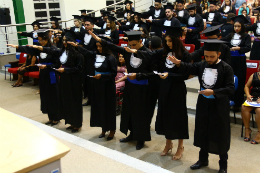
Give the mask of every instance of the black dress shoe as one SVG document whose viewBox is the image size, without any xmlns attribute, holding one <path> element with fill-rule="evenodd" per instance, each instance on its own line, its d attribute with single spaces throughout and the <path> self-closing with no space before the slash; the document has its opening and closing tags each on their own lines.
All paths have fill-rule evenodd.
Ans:
<svg viewBox="0 0 260 173">
<path fill-rule="evenodd" d="M 198 169 L 199 169 L 204 166 L 208 166 L 208 161 L 204 162 L 198 161 L 193 165 L 189 167 L 193 170 Z"/>
<path fill-rule="evenodd" d="M 131 134 L 125 138 L 120 139 L 120 142 L 128 142 L 133 140 L 133 136 Z"/>
<path fill-rule="evenodd" d="M 83 106 L 87 106 L 91 105 L 91 101 L 89 100 L 85 103 L 81 105 Z"/>
<path fill-rule="evenodd" d="M 220 169 L 218 173 L 227 173 L 227 169 Z"/>
<path fill-rule="evenodd" d="M 70 126 L 65 129 L 67 130 L 71 130 L 75 127 L 72 126 Z"/>
<path fill-rule="evenodd" d="M 101 138 L 105 137 L 105 134 L 102 134 L 98 137 Z"/>
<path fill-rule="evenodd" d="M 55 122 L 57 123 L 53 123 L 52 121 L 51 126 L 57 125 L 60 121 Z"/>
<path fill-rule="evenodd" d="M 113 139 L 114 137 L 115 136 L 109 137 L 108 135 L 107 140 L 108 141 L 109 141 Z"/>
<path fill-rule="evenodd" d="M 74 133 L 81 131 L 80 130 L 80 128 L 78 129 L 73 128 L 71 132 Z"/>
<path fill-rule="evenodd" d="M 144 147 L 144 143 L 146 142 L 143 141 L 138 141 L 136 146 L 136 150 L 139 150 L 143 148 Z"/>
<path fill-rule="evenodd" d="M 52 124 L 52 121 L 49 121 L 44 124 L 46 125 Z"/>
</svg>

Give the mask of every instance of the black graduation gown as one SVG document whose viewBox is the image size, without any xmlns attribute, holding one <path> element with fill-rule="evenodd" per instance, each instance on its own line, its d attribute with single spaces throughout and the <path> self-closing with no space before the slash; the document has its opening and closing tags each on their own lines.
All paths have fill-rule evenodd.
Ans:
<svg viewBox="0 0 260 173">
<path fill-rule="evenodd" d="M 229 45 L 228 47 L 226 44 L 222 44 L 221 48 L 220 49 L 221 54 L 219 58 L 226 62 L 228 64 L 230 64 L 231 57 Z M 200 62 L 201 60 L 201 56 L 204 56 L 204 46 L 201 47 L 201 48 L 197 50 L 192 53 L 191 54 L 193 62 Z"/>
<path fill-rule="evenodd" d="M 222 7 L 218 10 L 221 14 L 227 14 L 231 13 L 236 14 L 236 11 L 235 6 L 232 6 L 232 10 L 231 8 L 227 11 L 224 10 L 225 7 L 224 6 Z M 226 17 L 223 16 L 222 21 L 222 23 L 226 23 Z"/>
<path fill-rule="evenodd" d="M 170 22 L 170 26 L 175 27 L 181 27 L 181 23 L 174 17 L 172 17 L 169 21 L 167 18 L 163 18 L 159 20 L 153 20 L 152 23 L 149 23 L 153 26 L 157 26 L 160 27 L 162 33 L 163 30 L 162 27 L 164 26 L 168 26 L 168 23 L 166 22 Z"/>
<path fill-rule="evenodd" d="M 87 75 L 95 76 L 94 63 L 93 58 L 89 58 L 84 56 L 84 66 L 83 70 L 82 75 L 83 84 L 84 98 L 88 97 L 89 100 L 92 92 L 92 86 L 93 80 L 92 78 L 88 78 Z M 84 41 L 85 35 L 89 35 L 86 30 L 82 30 L 80 33 L 80 39 L 82 43 L 82 45 L 85 49 L 93 51 L 97 50 L 96 49 L 96 41 L 92 36 L 88 44 Z M 94 29 L 93 33 L 96 34 L 97 34 Z"/>
<path fill-rule="evenodd" d="M 71 27 L 70 30 L 76 33 L 78 33 L 77 35 L 79 36 L 80 34 L 79 33 L 84 32 L 84 28 L 83 27 L 77 28 L 79 27 Z M 80 39 L 78 38 L 75 40 L 81 44 L 82 43 Z"/>
<path fill-rule="evenodd" d="M 229 97 L 234 91 L 234 76 L 232 68 L 228 64 L 221 60 L 219 63 L 212 66 L 208 66 L 206 61 L 195 63 L 192 64 L 190 62 L 189 64 L 181 62 L 179 69 L 182 72 L 197 75 L 200 83 L 200 87 L 205 89 L 206 88 L 211 89 L 215 92 L 214 99 L 207 98 L 200 94 L 199 94 L 196 107 L 195 132 L 194 133 L 194 145 L 203 149 L 206 149 L 209 153 L 216 154 L 223 154 L 227 153 L 230 148 L 230 108 Z M 204 78 L 208 77 L 206 68 L 210 68 L 217 71 L 217 75 L 215 76 L 215 80 L 211 80 L 210 82 L 205 82 Z"/>
<path fill-rule="evenodd" d="M 143 16 L 148 16 L 146 17 L 152 16 L 153 21 L 154 20 L 157 19 L 161 19 L 166 17 L 165 15 L 165 11 L 163 7 L 161 7 L 159 15 L 156 15 L 155 12 L 160 10 L 156 10 L 155 8 L 152 8 L 147 12 L 142 13 Z M 161 28 L 157 26 L 151 26 L 151 32 L 154 32 L 156 36 L 157 36 L 161 37 L 162 35 Z"/>
<path fill-rule="evenodd" d="M 204 20 L 205 18 L 207 22 L 212 22 L 211 26 L 213 26 L 220 25 L 222 22 L 222 15 L 217 11 L 213 12 L 206 12 L 203 16 Z M 214 16 L 213 20 L 209 18 L 209 13 L 215 13 Z"/>
<path fill-rule="evenodd" d="M 194 24 L 191 16 L 185 17 L 184 16 L 181 23 L 187 25 L 187 28 L 191 27 L 195 27 L 195 29 L 192 29 L 192 32 L 187 32 L 186 35 L 185 40 L 185 44 L 194 44 L 195 46 L 195 50 L 199 49 L 200 47 L 200 41 L 197 40 L 200 39 L 200 32 L 203 31 L 204 27 L 204 23 L 202 17 L 197 14 L 193 17 L 195 17 L 195 21 Z"/>
<path fill-rule="evenodd" d="M 225 37 L 229 34 L 233 32 L 234 28 L 234 26 L 232 24 L 228 23 L 224 24 L 221 28 L 221 33 L 222 37 Z"/>
<path fill-rule="evenodd" d="M 119 30 L 123 31 L 138 30 L 139 30 L 139 26 L 138 28 L 139 23 L 133 22 L 131 22 L 130 25 L 121 25 L 119 28 Z"/>
<path fill-rule="evenodd" d="M 20 35 L 22 36 L 29 37 L 33 39 L 33 45 L 40 45 L 39 40 L 38 42 L 38 37 L 36 31 L 31 31 L 33 32 L 22 32 Z"/>
<path fill-rule="evenodd" d="M 148 38 L 141 38 L 143 45 L 147 48 L 149 48 L 149 41 L 152 39 Z"/>
<path fill-rule="evenodd" d="M 119 16 L 123 16 L 124 20 L 127 20 L 127 13 L 129 13 L 133 14 L 135 12 L 133 10 L 129 10 L 125 9 L 124 11 L 120 11 L 120 10 L 115 12 L 115 14 L 119 15 Z M 116 17 L 120 18 L 118 16 Z"/>
<path fill-rule="evenodd" d="M 176 139 L 189 139 L 188 123 L 188 119 L 186 101 L 186 96 L 187 92 L 186 87 L 184 80 L 188 79 L 189 74 L 183 74 L 178 71 L 178 67 L 174 65 L 171 61 L 167 60 L 167 57 L 161 57 L 160 72 L 168 72 L 168 77 L 165 79 L 161 79 L 161 82 L 158 103 L 158 113 L 156 118 L 155 127 L 156 133 L 160 135 L 165 135 L 165 138 L 173 140 Z M 184 51 L 182 58 L 181 57 L 182 62 L 191 62 L 191 57 L 188 51 Z M 159 50 L 163 52 L 163 49 Z"/>
<path fill-rule="evenodd" d="M 59 80 L 57 72 L 52 69 L 52 67 L 54 68 L 58 68 L 58 66 L 55 66 L 55 64 L 57 57 L 50 54 L 41 53 L 38 49 L 33 48 L 25 46 L 19 46 L 19 47 L 16 52 L 24 52 L 29 54 L 34 55 L 39 57 L 39 63 L 52 63 L 52 65 L 47 65 L 47 68 L 43 69 L 40 69 L 39 78 L 40 99 L 41 101 L 41 110 L 43 114 L 48 114 L 49 120 L 53 120 L 56 121 L 60 120 L 58 117 L 58 112 L 59 108 L 58 103 L 58 99 L 59 91 L 58 86 Z M 55 72 L 56 79 L 56 83 L 52 84 L 51 83 L 50 74 L 51 70 Z M 51 49 L 55 49 L 57 48 L 53 46 L 49 48 Z"/>
<path fill-rule="evenodd" d="M 140 141 L 151 141 L 150 130 L 150 118 L 148 113 L 149 109 L 149 96 L 148 85 L 144 85 L 134 84 L 126 80 L 123 98 L 124 101 L 122 107 L 120 130 L 123 133 L 127 135 L 129 129 L 133 132 L 133 140 Z M 109 43 L 102 39 L 102 44 L 110 49 L 119 53 L 123 54 L 128 73 L 146 73 L 151 72 L 150 67 L 150 58 L 137 51 L 137 54 L 138 55 L 126 52 L 124 48 L 113 44 Z M 143 46 L 138 50 L 149 51 L 146 47 Z M 133 55 L 135 57 L 130 57 Z M 146 77 L 142 79 L 147 79 Z"/>
<path fill-rule="evenodd" d="M 93 79 L 93 89 L 91 98 L 91 109 L 90 126 L 93 127 L 102 127 L 102 131 L 108 131 L 110 130 L 115 131 L 116 129 L 116 95 L 115 78 L 117 74 L 117 65 L 115 57 L 108 55 L 103 56 L 103 58 L 97 58 L 96 55 L 101 56 L 97 54 L 96 54 L 81 47 L 78 47 L 79 52 L 85 56 L 86 57 L 91 58 L 95 57 L 95 71 L 100 72 L 109 72 L 109 74 L 101 74 L 101 78 L 99 79 Z"/>
<path fill-rule="evenodd" d="M 115 44 L 119 44 L 119 33 L 117 29 L 113 30 L 115 31 L 110 31 L 112 32 L 108 35 L 105 35 L 111 37 L 112 43 Z M 106 34 L 106 29 L 94 29 L 95 32 L 99 34 Z"/>
<path fill-rule="evenodd" d="M 250 60 L 260 60 L 260 26 L 258 28 L 257 24 L 257 23 L 252 24 L 254 25 L 248 26 L 246 28 L 247 31 L 252 31 L 254 32 L 254 36 L 257 37 L 259 37 L 259 39 L 255 39 L 253 43 L 252 48 L 250 54 Z M 259 26 L 260 24 L 258 24 Z"/>
<path fill-rule="evenodd" d="M 63 50 L 61 49 L 52 49 L 44 47 L 43 52 L 47 53 L 59 58 L 56 59 L 56 63 L 59 68 L 62 64 L 63 69 L 64 67 L 64 71 L 63 73 L 59 73 L 60 80 L 59 89 L 60 93 L 59 94 L 59 115 L 58 115 L 60 119 L 65 119 L 65 124 L 69 124 L 74 126 L 78 128 L 82 127 L 83 116 L 82 103 L 82 77 L 81 75 L 83 67 L 83 60 L 84 62 L 83 55 L 82 55 L 76 51 L 75 50 L 75 54 L 71 55 L 69 54 L 65 63 L 63 64 L 61 63 L 60 58 L 61 55 Z"/>
<path fill-rule="evenodd" d="M 106 29 L 104 27 L 105 22 L 106 23 L 103 19 L 101 20 L 100 21 L 95 23 L 95 25 L 96 25 L 102 29 Z"/>
<path fill-rule="evenodd" d="M 183 18 L 188 18 L 189 16 L 189 12 L 185 9 L 181 10 L 176 10 L 175 12 L 177 16 L 176 18 L 182 23 Z M 180 15 L 183 10 L 183 14 L 181 17 Z"/>
<path fill-rule="evenodd" d="M 234 73 L 238 78 L 238 87 L 234 94 L 231 98 L 231 100 L 235 102 L 235 106 L 238 107 L 239 107 L 243 104 L 244 100 L 244 89 L 246 77 L 246 67 L 247 69 L 246 62 L 246 56 L 232 56 L 232 50 L 231 53 L 231 66 L 233 69 Z M 241 40 L 240 44 L 238 45 L 236 45 L 240 47 L 239 53 L 241 54 L 244 54 L 250 51 L 251 49 L 251 39 L 250 37 L 246 32 L 244 36 Z M 228 45 L 230 48 L 235 46 L 233 45 L 231 45 L 231 36 L 230 34 L 225 37 L 221 39 L 229 43 Z"/>
</svg>

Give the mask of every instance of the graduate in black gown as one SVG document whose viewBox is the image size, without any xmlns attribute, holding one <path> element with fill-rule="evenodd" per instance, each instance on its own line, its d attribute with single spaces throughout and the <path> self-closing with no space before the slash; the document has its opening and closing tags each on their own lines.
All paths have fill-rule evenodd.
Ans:
<svg viewBox="0 0 260 173">
<path fill-rule="evenodd" d="M 202 33 L 203 34 L 209 39 L 218 39 L 220 34 L 219 28 L 223 25 L 222 24 L 220 25 L 214 26 L 206 28 Z M 228 64 L 230 64 L 231 58 L 230 48 L 226 44 L 222 44 L 222 46 L 220 48 L 221 56 L 220 54 L 219 58 Z M 201 61 L 201 57 L 204 56 L 204 46 L 203 46 L 199 48 L 201 49 L 196 50 L 192 53 L 191 54 L 193 62 L 199 62 Z"/>
<path fill-rule="evenodd" d="M 225 23 L 226 23 L 226 19 L 227 19 L 229 13 L 237 14 L 236 13 L 236 11 L 235 6 L 232 5 L 232 1 L 230 0 L 224 0 L 224 4 L 223 5 L 219 10 L 219 11 L 221 14 L 223 18 L 222 17 L 222 22 Z"/>
<path fill-rule="evenodd" d="M 75 49 L 72 45 L 68 44 L 67 45 L 67 41 L 75 41 L 76 36 L 75 36 L 74 32 L 69 30 L 65 30 L 65 34 L 63 38 L 62 37 L 63 43 L 63 47 L 60 49 L 54 49 L 46 47 L 38 46 L 31 46 L 36 48 L 45 53 L 50 54 L 56 57 L 55 69 L 58 72 L 60 80 L 59 87 L 59 115 L 58 115 L 60 119 L 65 119 L 65 124 L 69 124 L 71 125 L 65 129 L 70 130 L 73 132 L 78 132 L 82 126 L 83 117 L 82 102 L 82 77 L 81 75 L 83 67 L 83 60 L 84 62 L 83 56 L 77 51 Z"/>
<path fill-rule="evenodd" d="M 82 47 L 78 46 L 72 42 L 68 43 L 76 46 L 79 52 L 86 57 L 95 59 L 95 63 L 94 66 L 95 70 L 95 74 L 93 82 L 93 87 L 92 96 L 90 124 L 91 127 L 102 127 L 102 132 L 99 138 L 105 137 L 105 133 L 110 130 L 110 134 L 107 138 L 108 141 L 113 139 L 115 133 L 116 127 L 116 95 L 115 78 L 117 74 L 117 65 L 116 60 L 111 51 L 105 47 L 103 47 L 101 43 L 97 42 L 97 52 L 90 51 Z M 113 41 L 106 37 L 101 38 L 110 41 Z"/>
<path fill-rule="evenodd" d="M 237 76 L 238 80 L 238 87 L 231 99 L 235 102 L 235 105 L 236 109 L 240 107 L 244 101 L 244 89 L 246 77 L 246 58 L 245 53 L 249 52 L 251 49 L 251 40 L 250 35 L 246 33 L 246 29 L 244 23 L 245 21 L 246 23 L 246 18 L 243 15 L 237 16 L 232 19 L 234 22 L 234 29 L 232 33 L 221 39 L 228 42 L 228 46 L 230 47 L 231 55 L 231 64 L 230 64 L 233 69 L 235 75 Z"/>
<path fill-rule="evenodd" d="M 189 74 L 182 73 L 178 72 L 178 67 L 166 58 L 169 56 L 174 56 L 182 61 L 187 63 L 191 62 L 191 57 L 189 53 L 185 48 L 179 38 L 181 35 L 181 27 L 165 27 L 166 31 L 166 35 L 163 48 L 155 51 L 162 55 L 159 61 L 159 70 L 162 74 L 160 76 L 162 80 L 161 82 L 158 103 L 158 113 L 156 119 L 155 127 L 156 133 L 160 135 L 164 135 L 166 139 L 166 145 L 164 150 L 161 154 L 161 156 L 166 156 L 173 147 L 172 140 L 178 139 L 178 145 L 176 153 L 173 157 L 173 160 L 179 160 L 182 156 L 184 150 L 183 143 L 183 139 L 189 139 L 188 123 L 188 119 L 186 101 L 186 96 L 187 92 L 186 87 L 184 80 L 188 79 Z"/>
<path fill-rule="evenodd" d="M 119 27 L 119 30 L 124 31 L 128 31 L 132 30 L 137 31 L 139 30 L 139 24 L 142 23 L 141 19 L 141 15 L 143 14 L 136 12 L 134 12 L 133 15 L 133 21 L 128 25 L 121 25 L 118 21 L 117 23 Z"/>
<path fill-rule="evenodd" d="M 189 11 L 189 16 L 187 17 L 183 17 L 181 21 L 181 23 L 185 24 L 188 27 L 184 29 L 186 30 L 185 44 L 194 44 L 195 46 L 195 50 L 198 50 L 200 47 L 200 43 L 198 40 L 200 37 L 200 32 L 203 31 L 204 27 L 204 23 L 202 18 L 200 15 L 196 14 L 196 4 L 191 4 L 193 5 L 188 5 L 187 8 Z"/>
<path fill-rule="evenodd" d="M 151 6 L 148 12 L 146 12 L 142 13 L 142 14 L 147 17 L 145 18 L 152 16 L 152 18 L 153 20 L 165 18 L 166 17 L 165 14 L 165 10 L 162 5 L 161 0 L 155 0 L 154 2 L 154 6 Z M 161 37 L 162 35 L 161 28 L 157 26 L 152 26 L 151 28 L 151 32 L 154 32 L 156 36 L 157 36 Z"/>
<path fill-rule="evenodd" d="M 130 135 L 125 138 L 121 139 L 120 138 L 120 142 L 128 142 L 133 140 L 137 141 L 136 149 L 139 150 L 143 148 L 145 141 L 151 141 L 150 128 L 150 117 L 148 116 L 149 106 L 149 100 L 148 81 L 147 77 L 142 78 L 137 80 L 138 73 L 146 73 L 151 72 L 150 65 L 150 58 L 141 53 L 131 53 L 126 51 L 127 47 L 124 48 L 110 43 L 103 39 L 102 40 L 98 37 L 93 34 L 91 35 L 97 39 L 97 40 L 102 43 L 102 46 L 105 46 L 114 51 L 118 52 L 124 56 L 127 69 L 128 73 L 131 73 L 126 80 L 123 98 L 124 101 L 122 107 L 121 120 L 120 127 L 120 131 L 126 135 L 130 129 Z M 133 49 L 141 50 L 146 51 L 150 51 L 142 44 L 141 37 L 142 32 L 138 31 L 125 32 L 127 33 L 129 46 Z"/>
<path fill-rule="evenodd" d="M 70 28 L 71 31 L 78 32 L 83 32 L 84 30 L 83 26 L 82 28 L 81 16 L 77 15 L 73 15 L 74 19 L 74 26 Z"/>
<path fill-rule="evenodd" d="M 207 27 L 219 25 L 222 23 L 222 15 L 218 12 L 216 8 L 216 3 L 219 1 L 213 0 L 208 2 L 210 3 L 209 9 L 210 7 L 210 12 L 207 12 L 202 15 L 203 18 L 206 19 Z"/>
<path fill-rule="evenodd" d="M 185 4 L 184 0 L 177 0 L 176 3 L 177 8 L 176 11 L 175 11 L 173 16 L 175 17 L 181 22 L 182 26 L 186 25 L 182 23 L 182 20 L 184 17 L 187 18 L 189 17 L 189 12 L 185 9 L 184 8 L 184 4 Z"/>
<path fill-rule="evenodd" d="M 58 108 L 59 110 L 58 101 L 58 92 L 59 94 L 58 85 L 59 79 L 57 73 L 51 68 L 56 66 L 54 66 L 54 65 L 56 61 L 57 57 L 50 54 L 47 54 L 42 52 L 37 49 L 25 46 L 12 46 L 17 48 L 16 52 L 24 52 L 35 56 L 39 56 L 39 63 L 42 64 L 39 68 L 40 68 L 39 78 L 40 98 L 41 103 L 40 108 L 43 114 L 48 114 L 49 121 L 44 124 L 54 125 L 58 124 L 58 123 L 60 119 L 58 116 Z M 37 30 L 38 39 L 41 46 L 50 48 L 51 49 L 57 49 L 53 45 L 50 39 L 51 33 L 49 30 L 43 29 L 39 29 L 41 30 Z"/>
<path fill-rule="evenodd" d="M 150 42 L 149 33 L 149 25 L 146 23 L 141 22 L 143 23 L 139 24 L 139 31 L 143 32 L 142 33 L 141 37 L 142 43 L 145 47 L 149 48 L 149 40 Z"/>
<path fill-rule="evenodd" d="M 107 21 L 109 15 L 111 15 L 110 12 L 106 11 L 102 13 L 103 15 L 103 16 L 102 20 L 95 21 L 95 23 L 93 23 L 102 29 L 106 29 Z"/>
<path fill-rule="evenodd" d="M 91 104 L 92 86 L 93 82 L 93 78 L 90 78 L 86 76 L 89 75 L 94 76 L 95 74 L 94 63 L 93 58 L 85 57 L 84 58 L 84 68 L 82 73 L 83 87 L 84 94 L 84 98 L 88 97 L 88 101 L 82 105 L 84 106 L 88 106 Z M 85 30 L 81 32 L 80 33 L 79 38 L 81 41 L 83 48 L 84 48 L 91 51 L 95 51 L 96 49 L 96 41 L 88 32 L 89 30 L 95 33 L 97 33 L 93 30 L 94 26 L 95 21 L 96 23 L 96 18 L 85 16 L 84 18 L 84 22 Z"/>
<path fill-rule="evenodd" d="M 38 31 L 41 27 L 40 28 L 40 23 L 38 21 L 34 21 L 31 25 L 33 26 L 33 30 L 35 31 L 29 32 L 16 32 L 18 33 L 22 36 L 31 37 L 33 40 L 33 44 L 36 45 L 40 45 L 39 41 L 38 40 L 37 29 Z"/>
<path fill-rule="evenodd" d="M 122 11 L 118 10 L 120 11 L 111 10 L 114 12 L 116 13 L 114 14 L 120 15 L 116 17 L 120 18 L 118 17 L 121 16 L 119 17 L 123 16 L 124 19 L 120 22 L 122 23 L 127 22 L 127 17 L 128 13 L 133 14 L 134 12 L 132 6 L 133 2 L 128 0 L 127 0 L 124 2 L 125 6 L 124 10 Z"/>
<path fill-rule="evenodd" d="M 156 26 L 161 27 L 161 31 L 163 32 L 162 27 L 165 26 L 171 26 L 180 27 L 181 25 L 179 21 L 180 20 L 178 20 L 174 17 L 173 16 L 174 13 L 173 12 L 174 7 L 173 6 L 171 3 L 166 3 L 168 4 L 164 6 L 166 17 L 167 18 L 163 18 L 158 20 L 154 20 L 146 19 L 146 21 L 150 23 L 152 26 Z"/>
<path fill-rule="evenodd" d="M 205 42 L 204 47 L 205 61 L 191 64 L 183 62 L 177 59 L 173 56 L 169 58 L 175 65 L 179 67 L 179 71 L 185 74 L 188 73 L 199 76 L 198 77 L 200 85 L 200 89 L 196 107 L 195 131 L 194 134 L 194 145 L 200 148 L 199 159 L 195 164 L 190 167 L 192 169 L 199 169 L 203 166 L 208 166 L 208 153 L 217 154 L 220 158 L 219 164 L 220 168 L 219 173 L 227 173 L 227 168 L 228 152 L 230 148 L 230 109 L 229 96 L 233 94 L 234 90 L 234 74 L 232 68 L 225 62 L 219 59 L 221 42 L 220 40 L 205 40 L 200 40 Z"/>
<path fill-rule="evenodd" d="M 253 31 L 254 33 L 254 40 L 250 54 L 250 60 L 260 60 L 260 12 L 257 17 L 257 21 L 253 25 L 249 26 L 246 27 L 246 31 Z M 260 11 L 260 7 L 259 7 L 256 9 Z"/>
</svg>

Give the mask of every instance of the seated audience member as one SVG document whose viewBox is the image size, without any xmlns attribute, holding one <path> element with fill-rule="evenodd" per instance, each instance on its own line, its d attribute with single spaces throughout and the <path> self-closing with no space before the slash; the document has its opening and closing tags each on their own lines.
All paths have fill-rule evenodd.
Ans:
<svg viewBox="0 0 260 173">
<path fill-rule="evenodd" d="M 128 73 L 127 72 L 125 64 L 125 60 L 122 54 L 119 54 L 119 58 L 117 70 L 117 76 L 115 78 L 116 87 L 116 91 L 120 91 L 121 88 L 125 86 L 125 81 L 127 77 L 124 73 Z"/>
<path fill-rule="evenodd" d="M 229 13 L 227 17 L 226 23 L 221 27 L 221 33 L 222 37 L 224 37 L 231 33 L 232 33 L 233 29 L 233 21 L 230 19 L 236 16 L 235 15 L 234 13 Z"/>
<path fill-rule="evenodd" d="M 242 15 L 242 11 L 245 9 L 247 13 L 247 15 L 250 15 L 250 8 L 252 7 L 247 6 L 247 4 L 245 1 L 239 9 L 238 14 L 238 15 Z"/>
<path fill-rule="evenodd" d="M 244 23 L 246 25 L 251 25 L 251 20 L 249 16 L 248 17 L 247 12 L 244 8 L 244 10 L 242 10 L 242 16 L 243 14 L 246 18 L 248 22 Z"/>
<path fill-rule="evenodd" d="M 233 1 L 235 2 L 235 8 L 238 9 L 241 7 L 244 2 L 246 2 L 246 0 L 237 0 Z"/>
<path fill-rule="evenodd" d="M 245 106 L 245 102 L 242 106 L 241 113 L 243 121 L 245 128 L 245 134 L 244 141 L 248 142 L 249 141 L 251 140 L 251 135 L 252 131 L 250 128 L 250 123 L 251 111 L 254 110 L 256 114 L 256 115 L 255 119 L 258 127 L 258 131 L 256 136 L 255 136 L 254 140 L 251 141 L 251 144 L 256 144 L 260 143 L 260 108 L 258 107 L 249 106 Z M 252 74 L 248 80 L 245 86 L 244 90 L 246 94 L 247 98 L 247 102 L 258 102 L 256 103 L 260 104 L 260 82 L 259 75 L 260 77 L 260 72 L 255 72 L 257 73 Z M 252 88 L 251 91 L 250 93 L 250 88 Z"/>
<path fill-rule="evenodd" d="M 18 79 L 16 83 L 11 86 L 15 87 L 19 87 L 23 85 L 22 81 L 23 75 L 27 72 L 35 71 L 39 71 L 39 69 L 35 64 L 39 63 L 38 62 L 37 58 L 34 56 L 27 54 L 27 58 L 25 63 L 23 65 L 19 67 L 17 72 L 18 74 Z"/>
<path fill-rule="evenodd" d="M 203 14 L 207 12 L 209 12 L 209 7 L 207 6 L 209 6 L 207 2 L 205 2 L 202 7 L 203 12 L 202 10 L 202 12 Z"/>
</svg>

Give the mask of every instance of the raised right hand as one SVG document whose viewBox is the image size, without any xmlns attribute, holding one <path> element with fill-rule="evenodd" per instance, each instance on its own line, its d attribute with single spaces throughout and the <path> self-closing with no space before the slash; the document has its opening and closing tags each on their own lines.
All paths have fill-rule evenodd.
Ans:
<svg viewBox="0 0 260 173">
<path fill-rule="evenodd" d="M 178 65 L 181 63 L 181 60 L 179 60 L 173 56 L 168 56 L 167 59 L 168 59 L 175 64 Z"/>
<path fill-rule="evenodd" d="M 102 42 L 101 38 L 100 38 L 92 32 L 90 30 L 88 31 L 91 36 L 96 40 L 101 43 Z"/>
<path fill-rule="evenodd" d="M 78 46 L 76 43 L 69 41 L 67 41 L 67 44 L 69 44 L 75 47 L 79 47 Z"/>
<path fill-rule="evenodd" d="M 17 49 L 18 47 L 18 45 L 8 44 L 6 44 L 6 45 Z"/>
</svg>

